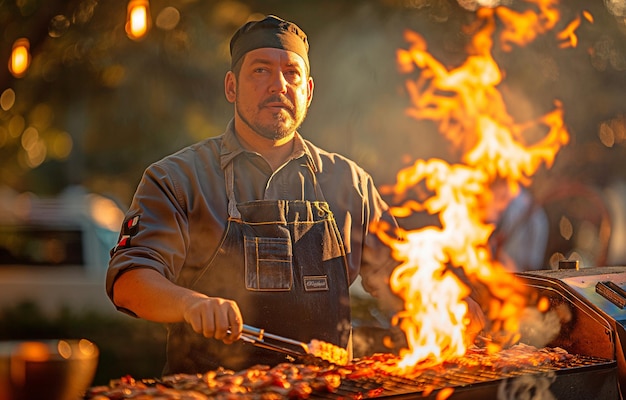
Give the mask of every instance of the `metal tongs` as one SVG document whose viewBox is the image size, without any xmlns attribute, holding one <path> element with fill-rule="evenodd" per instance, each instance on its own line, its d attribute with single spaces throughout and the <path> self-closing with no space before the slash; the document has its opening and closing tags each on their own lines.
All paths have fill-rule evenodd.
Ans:
<svg viewBox="0 0 626 400">
<path fill-rule="evenodd" d="M 265 332 L 265 330 L 260 328 L 255 327 L 244 324 L 241 336 L 241 340 L 252 344 L 257 347 L 275 351 L 286 355 L 290 357 L 292 362 L 296 359 L 312 364 L 327 364 L 331 362 L 312 353 L 307 343 L 301 342 L 296 340 Z"/>
<path fill-rule="evenodd" d="M 276 351 L 297 358 L 305 357 L 310 354 L 308 346 L 306 343 L 298 341 L 288 338 L 268 333 L 263 329 L 244 324 L 241 336 L 241 340 L 252 344 L 258 347 Z M 296 348 L 296 349 L 285 347 L 287 344 Z"/>
</svg>

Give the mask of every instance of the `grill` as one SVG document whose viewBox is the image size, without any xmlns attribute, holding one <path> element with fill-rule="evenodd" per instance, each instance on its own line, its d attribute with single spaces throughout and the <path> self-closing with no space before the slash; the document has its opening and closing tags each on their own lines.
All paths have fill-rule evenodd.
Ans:
<svg viewBox="0 0 626 400">
<path fill-rule="evenodd" d="M 561 269 L 535 271 L 519 274 L 526 284 L 535 289 L 540 295 L 550 299 L 550 310 L 558 310 L 557 314 L 560 315 L 560 332 L 547 346 L 562 347 L 570 353 L 613 360 L 616 365 L 616 374 L 619 387 L 626 388 L 626 363 L 625 356 L 626 332 L 624 328 L 626 321 L 626 291 L 626 266 L 595 267 L 579 269 L 577 263 L 562 263 Z"/>
<path fill-rule="evenodd" d="M 562 362 L 554 362 L 548 365 L 524 367 L 511 365 L 504 369 L 492 370 L 478 364 L 473 368 L 444 365 L 435 368 L 424 370 L 410 377 L 394 376 L 379 372 L 367 378 L 351 379 L 342 379 L 340 386 L 330 391 L 315 391 L 305 396 L 301 396 L 301 392 L 277 393 L 264 391 L 262 386 L 253 385 L 253 390 L 234 393 L 228 390 L 206 393 L 210 399 L 304 399 L 354 400 L 371 398 L 408 399 L 510 399 L 619 399 L 615 361 L 585 356 L 574 356 Z M 119 400 L 124 399 L 170 399 L 191 398 L 178 393 L 166 392 L 158 387 L 199 390 L 204 393 L 207 386 L 204 376 L 198 376 L 184 383 L 176 378 L 172 380 L 156 380 L 150 379 L 141 381 L 141 385 L 147 390 L 132 394 L 130 390 L 122 389 L 102 397 L 103 392 L 97 388 L 85 398 L 90 400 L 101 399 Z"/>
<path fill-rule="evenodd" d="M 510 353 L 511 357 L 504 357 L 505 362 L 491 362 L 487 355 L 477 350 L 470 362 L 451 362 L 404 376 L 373 367 L 373 373 L 361 374 L 355 369 L 355 375 L 366 377 L 342 379 L 338 388 L 331 392 L 314 391 L 308 398 L 343 400 L 373 398 L 412 399 L 553 399 L 581 400 L 592 399 L 624 399 L 619 387 L 626 387 L 626 362 L 624 354 L 626 311 L 626 267 L 598 267 L 581 269 L 542 270 L 517 274 L 524 284 L 549 301 L 549 308 L 545 314 L 555 316 L 559 329 L 550 337 L 537 337 L 523 330 L 522 342 L 552 351 L 557 347 L 566 350 L 557 357 L 545 357 L 535 364 L 532 357 L 515 357 L 516 353 Z M 541 338 L 541 346 L 531 342 Z"/>
<path fill-rule="evenodd" d="M 314 398 L 416 398 L 435 399 L 445 390 L 450 399 L 485 399 L 545 398 L 539 395 L 543 390 L 558 399 L 623 399 L 620 387 L 626 387 L 626 359 L 624 354 L 626 313 L 626 267 L 601 267 L 578 269 L 577 263 L 563 262 L 560 270 L 542 270 L 517 274 L 526 285 L 534 289 L 539 296 L 547 298 L 550 304 L 548 312 L 557 315 L 560 328 L 557 335 L 549 341 L 546 347 L 559 347 L 574 355 L 572 359 L 539 366 L 513 366 L 504 371 L 485 368 L 464 368 L 445 366 L 431 370 L 427 370 L 412 378 L 389 376 L 343 382 L 335 394 L 315 394 Z M 523 338 L 527 344 L 538 338 L 544 344 L 546 337 L 536 338 L 530 334 Z"/>
<path fill-rule="evenodd" d="M 615 362 L 608 360 L 591 357 L 577 357 L 576 361 L 546 366 L 514 368 L 508 371 L 466 370 L 459 368 L 451 368 L 427 370 L 414 378 L 391 376 L 378 377 L 373 379 L 345 380 L 335 393 L 316 393 L 310 398 L 323 399 L 389 398 L 400 399 L 437 399 L 442 391 L 452 391 L 448 399 L 519 399 L 522 392 L 538 395 L 530 398 L 543 398 L 539 393 L 549 391 L 558 399 L 619 399 L 615 369 Z"/>
</svg>

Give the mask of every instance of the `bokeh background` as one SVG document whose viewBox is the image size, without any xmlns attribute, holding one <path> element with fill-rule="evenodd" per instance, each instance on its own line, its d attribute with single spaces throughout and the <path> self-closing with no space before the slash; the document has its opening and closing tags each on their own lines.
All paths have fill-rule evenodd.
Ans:
<svg viewBox="0 0 626 400">
<path fill-rule="evenodd" d="M 233 111 L 223 96 L 223 77 L 228 67 L 228 40 L 234 29 L 247 20 L 271 13 L 297 22 L 308 33 L 311 45 L 312 71 L 316 84 L 314 101 L 301 133 L 322 147 L 350 156 L 369 171 L 379 185 L 392 184 L 399 169 L 415 159 L 441 158 L 455 162 L 450 146 L 432 123 L 410 119 L 405 112 L 409 105 L 404 86 L 405 77 L 396 69 L 396 50 L 407 46 L 402 33 L 412 29 L 426 38 L 431 53 L 451 69 L 465 59 L 464 47 L 468 40 L 461 27 L 474 19 L 473 1 L 440 0 L 252 1 L 151 0 L 150 5 L 152 27 L 143 40 L 130 40 L 125 33 L 127 1 L 4 0 L 0 2 L 0 59 L 7 63 L 14 41 L 23 37 L 29 39 L 33 62 L 22 78 L 14 78 L 7 68 L 0 68 L 0 88 L 4 97 L 0 111 L 0 185 L 21 192 L 29 191 L 41 196 L 56 196 L 70 185 L 79 185 L 91 192 L 109 196 L 125 208 L 146 165 L 188 144 L 222 132 Z M 549 111 L 555 99 L 563 102 L 571 140 L 548 173 L 539 173 L 530 189 L 534 194 L 553 190 L 567 182 L 600 192 L 601 197 L 621 196 L 623 175 L 626 53 L 623 0 L 571 0 L 559 5 L 561 29 L 584 10 L 593 15 L 594 23 L 583 20 L 577 31 L 578 46 L 561 50 L 552 33 L 541 36 L 528 46 L 505 51 L 494 49 L 494 55 L 505 75 L 501 90 L 508 102 L 510 114 L 522 121 Z M 616 244 L 611 249 L 604 234 L 604 254 L 594 254 L 587 263 L 621 263 L 626 258 L 619 227 L 622 210 L 610 210 Z M 508 1 L 508 7 L 522 9 L 533 6 L 525 1 Z"/>
<path fill-rule="evenodd" d="M 300 133 L 321 147 L 347 155 L 362 165 L 381 186 L 394 184 L 397 171 L 418 159 L 440 158 L 454 163 L 458 156 L 432 122 L 415 120 L 405 114 L 409 104 L 404 77 L 396 65 L 396 51 L 407 46 L 403 34 L 411 29 L 424 37 L 432 54 L 450 69 L 465 61 L 468 37 L 461 28 L 474 20 L 476 3 L 470 0 L 223 0 L 150 0 L 151 30 L 140 40 L 130 39 L 125 31 L 128 0 L 0 0 L 0 195 L 14 199 L 27 192 L 32 199 L 59 199 L 75 188 L 107 199 L 124 211 L 146 166 L 166 155 L 203 138 L 221 134 L 232 115 L 232 107 L 223 96 L 223 77 L 229 66 L 228 42 L 234 30 L 246 21 L 271 13 L 296 22 L 309 36 L 312 73 L 315 81 L 314 101 Z M 511 115 L 522 122 L 550 112 L 555 100 L 562 102 L 571 142 L 558 153 L 553 167 L 541 169 L 527 189 L 536 206 L 545 212 L 550 233 L 542 257 L 546 269 L 554 265 L 554 254 L 580 259 L 584 266 L 622 265 L 626 260 L 626 4 L 624 0 L 564 0 L 558 7 L 561 14 L 559 29 L 586 10 L 594 21 L 583 20 L 577 30 L 578 46 L 562 49 L 552 33 L 544 35 L 525 47 L 513 47 L 510 51 L 494 48 L 494 57 L 505 75 L 500 87 Z M 28 38 L 32 60 L 24 76 L 14 77 L 7 67 L 15 40 Z M 70 334 L 68 318 L 64 313 L 47 332 L 51 335 Z M 36 318 L 30 318 L 21 332 L 4 328 L 5 337 L 32 336 Z M 39 313 L 29 307 L 5 313 L 8 318 Z M 532 7 L 534 3 L 512 0 L 503 3 L 516 10 Z M 119 223 L 119 212 L 111 214 L 108 223 Z M 95 215 L 109 214 L 103 207 Z M 116 374 L 108 369 L 102 376 Z"/>
</svg>

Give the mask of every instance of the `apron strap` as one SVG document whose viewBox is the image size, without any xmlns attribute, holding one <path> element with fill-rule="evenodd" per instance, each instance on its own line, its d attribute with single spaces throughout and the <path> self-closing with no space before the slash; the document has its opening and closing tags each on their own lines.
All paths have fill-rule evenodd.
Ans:
<svg viewBox="0 0 626 400">
<path fill-rule="evenodd" d="M 234 183 L 234 159 L 225 166 L 225 183 L 228 200 L 228 212 L 229 218 L 241 219 L 241 215 L 237 207 L 237 203 L 235 198 Z"/>
<path fill-rule="evenodd" d="M 319 202 L 325 202 L 325 200 L 324 196 L 316 176 L 315 171 L 314 165 L 312 165 L 312 161 L 307 156 L 307 162 L 306 164 L 308 169 L 311 174 L 314 187 L 315 195 L 316 200 Z"/>
<path fill-rule="evenodd" d="M 235 197 L 234 182 L 234 160 L 232 160 L 225 166 L 225 183 L 228 202 L 228 213 L 229 217 L 237 220 L 241 219 L 241 215 L 237 207 L 237 201 Z M 314 165 L 311 165 L 312 161 L 307 157 L 306 166 L 311 175 L 315 194 L 315 199 L 320 202 L 325 202 L 325 199 L 315 173 Z M 302 200 L 306 200 L 303 197 Z"/>
</svg>

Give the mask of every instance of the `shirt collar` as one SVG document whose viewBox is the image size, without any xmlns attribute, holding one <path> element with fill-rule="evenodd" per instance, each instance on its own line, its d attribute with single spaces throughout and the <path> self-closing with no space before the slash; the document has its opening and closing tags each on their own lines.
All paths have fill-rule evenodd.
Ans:
<svg viewBox="0 0 626 400">
<path fill-rule="evenodd" d="M 220 157 L 220 164 L 222 169 L 235 158 L 246 151 L 239 142 L 234 131 L 234 120 L 231 118 L 223 135 Z M 316 172 L 317 168 L 313 161 L 313 157 L 305 141 L 297 131 L 293 140 L 295 140 L 291 159 L 297 159 L 301 157 L 306 156 L 309 163 Z"/>
</svg>

